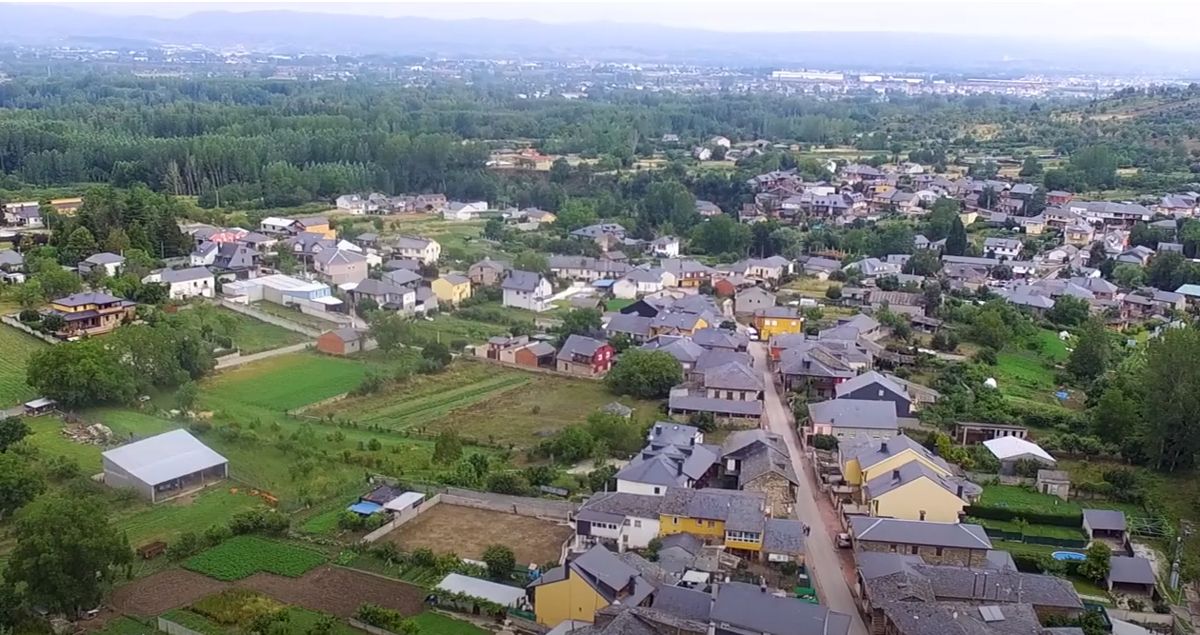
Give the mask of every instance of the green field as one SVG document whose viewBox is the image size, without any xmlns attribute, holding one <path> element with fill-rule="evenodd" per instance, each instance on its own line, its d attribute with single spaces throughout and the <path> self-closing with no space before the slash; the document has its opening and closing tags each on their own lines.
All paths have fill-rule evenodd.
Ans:
<svg viewBox="0 0 1200 635">
<path fill-rule="evenodd" d="M 95 632 L 95 635 L 151 635 L 157 633 L 156 627 L 152 625 L 143 623 L 125 616 L 121 616 L 112 620 L 106 625 L 104 629 Z"/>
<path fill-rule="evenodd" d="M 298 324 L 322 331 L 338 328 L 339 324 L 333 321 L 324 319 L 303 313 L 296 309 L 279 305 L 272 302 L 262 301 L 253 304 L 253 308 L 268 314 L 283 318 Z"/>
<path fill-rule="evenodd" d="M 985 528 L 1014 533 L 1022 533 L 1026 536 L 1073 540 L 1082 540 L 1087 538 L 1081 529 L 1060 526 L 1039 524 L 1027 524 L 1023 526 L 1013 521 L 1002 521 L 986 519 L 968 518 L 966 522 L 981 525 Z"/>
<path fill-rule="evenodd" d="M 442 614 L 430 611 L 426 611 L 411 618 L 418 626 L 418 632 L 422 635 L 485 635 L 489 632 L 467 622 L 449 617 Z"/>
<path fill-rule="evenodd" d="M 216 311 L 236 323 L 236 333 L 233 338 L 235 347 L 243 354 L 250 354 L 305 342 L 313 339 L 307 336 L 254 318 L 219 306 Z"/>
<path fill-rule="evenodd" d="M 456 340 L 462 340 L 470 344 L 476 344 L 481 343 L 494 336 L 507 335 L 510 329 L 504 325 L 488 323 L 460 318 L 448 313 L 440 313 L 431 320 L 417 319 L 412 324 L 412 332 L 415 337 L 423 341 L 440 342 L 448 345 Z"/>
<path fill-rule="evenodd" d="M 605 304 L 605 310 L 610 312 L 619 311 L 624 308 L 631 305 L 636 302 L 636 300 L 630 299 L 620 299 L 614 298 L 608 300 Z"/>
<path fill-rule="evenodd" d="M 236 536 L 183 562 L 184 567 L 219 580 L 231 581 L 242 579 L 259 572 L 266 572 L 289 577 L 298 577 L 325 562 L 327 557 L 314 550 L 252 536 Z"/>
<path fill-rule="evenodd" d="M 1000 391 L 1008 398 L 1019 401 L 1029 401 L 1047 405 L 1062 406 L 1054 394 L 1061 387 L 1055 382 L 1057 371 L 1056 366 L 1063 364 L 1069 355 L 1065 343 L 1059 340 L 1056 332 L 1042 329 L 1030 337 L 1010 345 L 997 355 L 997 363 L 994 368 Z M 1071 397 L 1066 404 L 1070 407 L 1082 402 L 1084 396 L 1077 390 L 1071 390 Z"/>
<path fill-rule="evenodd" d="M 113 520 L 118 530 L 127 532 L 130 543 L 136 547 L 158 540 L 170 542 L 183 533 L 189 531 L 201 533 L 210 526 L 227 523 L 238 512 L 265 506 L 262 499 L 249 493 L 248 488 L 238 488 L 234 483 L 224 483 L 195 495 L 153 505 L 146 504 L 113 512 Z"/>
<path fill-rule="evenodd" d="M 0 408 L 20 404 L 37 396 L 34 391 L 26 382 L 26 361 L 33 353 L 48 345 L 40 340 L 5 325 L 0 325 L 0 349 L 4 353 L 0 357 Z"/>
<path fill-rule="evenodd" d="M 1067 515 L 1082 513 L 1082 507 L 1074 501 L 1065 501 L 1053 495 L 1039 493 L 1019 486 L 999 485 L 989 485 L 984 487 L 978 503 L 983 506 L 1003 508 L 1015 511 L 1021 511 Z"/>
<path fill-rule="evenodd" d="M 557 429 L 585 421 L 589 415 L 608 403 L 618 401 L 635 408 L 635 418 L 647 421 L 658 413 L 658 403 L 614 397 L 602 382 L 533 373 L 462 360 L 441 374 L 414 378 L 383 393 L 341 401 L 314 411 L 314 415 L 335 417 L 397 430 L 412 429 L 429 432 L 455 429 L 463 438 L 528 448 Z"/>
</svg>

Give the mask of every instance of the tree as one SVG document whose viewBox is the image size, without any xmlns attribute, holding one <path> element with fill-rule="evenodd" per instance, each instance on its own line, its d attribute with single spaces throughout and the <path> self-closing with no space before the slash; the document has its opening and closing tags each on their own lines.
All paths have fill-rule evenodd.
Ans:
<svg viewBox="0 0 1200 635">
<path fill-rule="evenodd" d="M 435 444 L 432 458 L 435 463 L 448 464 L 458 461 L 462 454 L 463 444 L 456 432 L 447 430 L 439 433 L 435 440 Z"/>
<path fill-rule="evenodd" d="M 559 340 L 559 347 L 571 334 L 586 335 L 601 330 L 601 323 L 602 313 L 597 309 L 587 308 L 572 309 L 562 317 L 562 323 L 556 330 Z"/>
<path fill-rule="evenodd" d="M 691 228 L 699 218 L 695 204 L 695 199 L 685 186 L 674 180 L 653 182 L 648 188 L 645 195 L 642 199 L 640 207 L 641 212 L 640 217 L 656 228 L 668 223 L 681 232 Z"/>
<path fill-rule="evenodd" d="M 11 416 L 0 421 L 0 452 L 6 452 L 13 445 L 21 441 L 30 433 L 30 429 L 22 418 L 18 416 Z"/>
<path fill-rule="evenodd" d="M 104 243 L 104 250 L 111 253 L 122 254 L 131 247 L 129 236 L 121 227 L 114 227 L 109 232 Z"/>
<path fill-rule="evenodd" d="M 1043 167 L 1040 161 L 1037 157 L 1031 155 L 1025 159 L 1019 172 L 1019 177 L 1026 178 L 1036 176 L 1041 174 L 1043 170 Z"/>
<path fill-rule="evenodd" d="M 1163 471 L 1173 471 L 1192 467 L 1200 447 L 1200 420 L 1195 415 L 1200 409 L 1200 365 L 1194 362 L 1200 358 L 1200 331 L 1193 327 L 1166 330 L 1163 336 L 1151 340 L 1147 349 L 1143 382 L 1144 395 L 1142 436 L 1147 454 L 1154 466 Z"/>
<path fill-rule="evenodd" d="M 379 349 L 387 354 L 399 349 L 410 336 L 411 325 L 408 319 L 396 312 L 380 311 L 372 315 L 370 322 L 369 333 L 376 342 Z"/>
<path fill-rule="evenodd" d="M 565 158 L 559 156 L 551 165 L 549 172 L 549 177 L 551 182 L 560 184 L 565 183 L 570 179 L 571 173 L 571 166 Z"/>
<path fill-rule="evenodd" d="M 842 289 L 841 285 L 833 284 L 827 287 L 824 294 L 827 299 L 834 300 L 840 300 L 842 297 Z"/>
<path fill-rule="evenodd" d="M 1011 267 L 1004 264 L 993 267 L 990 274 L 993 279 L 1000 280 L 1011 280 L 1013 277 L 1013 272 Z"/>
<path fill-rule="evenodd" d="M 71 407 L 85 406 L 100 403 L 126 403 L 132 400 L 137 391 L 138 381 L 115 347 L 108 346 L 103 339 L 85 339 L 39 350 L 27 360 L 27 383 L 44 396 Z"/>
<path fill-rule="evenodd" d="M 374 312 L 380 309 L 378 303 L 374 298 L 368 297 L 362 297 L 355 305 L 355 312 L 360 317 L 366 319 Z"/>
<path fill-rule="evenodd" d="M 1087 548 L 1086 557 L 1079 569 L 1080 574 L 1089 579 L 1096 582 L 1103 582 L 1107 577 L 1110 571 L 1110 562 L 1112 555 L 1112 549 L 1102 541 L 1095 541 Z"/>
<path fill-rule="evenodd" d="M 1113 270 L 1113 279 L 1121 288 L 1132 289 L 1140 287 L 1144 285 L 1146 281 L 1146 273 L 1142 266 L 1131 263 L 1119 263 Z"/>
<path fill-rule="evenodd" d="M 28 280 L 24 283 L 16 286 L 13 295 L 14 298 L 23 309 L 32 309 L 37 307 L 45 302 L 46 296 L 40 281 L 36 277 Z"/>
<path fill-rule="evenodd" d="M 279 249 L 275 261 L 275 268 L 280 272 L 288 275 L 293 274 L 299 270 L 300 264 L 296 257 L 290 250 L 284 249 Z"/>
<path fill-rule="evenodd" d="M 949 234 L 947 236 L 944 250 L 947 255 L 963 256 L 966 252 L 968 243 L 965 228 L 960 218 L 956 216 L 950 228 Z"/>
<path fill-rule="evenodd" d="M 1089 318 L 1090 306 L 1086 300 L 1065 294 L 1057 298 L 1053 306 L 1046 314 L 1047 319 L 1056 324 L 1069 327 L 1079 325 Z"/>
<path fill-rule="evenodd" d="M 1083 147 L 1070 156 L 1070 168 L 1078 172 L 1084 183 L 1090 188 L 1101 189 L 1114 187 L 1117 183 L 1117 173 L 1118 161 L 1111 149 L 1106 146 L 1098 145 Z"/>
<path fill-rule="evenodd" d="M 993 209 L 999 198 L 998 194 L 992 186 L 986 186 L 981 192 L 978 201 L 979 206 L 984 209 Z"/>
<path fill-rule="evenodd" d="M 1140 406 L 1119 386 L 1110 386 L 1104 392 L 1091 410 L 1092 433 L 1107 443 L 1118 444 L 1128 436 L 1139 434 L 1141 426 L 1141 417 Z"/>
<path fill-rule="evenodd" d="M 935 275 L 941 268 L 941 262 L 937 255 L 934 251 L 926 249 L 918 250 L 904 263 L 902 271 L 907 274 L 927 277 Z"/>
<path fill-rule="evenodd" d="M 1186 262 L 1186 258 L 1181 253 L 1168 251 L 1159 253 L 1150 259 L 1147 267 L 1145 276 L 1147 284 L 1159 289 L 1174 289 L 1178 287 L 1178 272 Z"/>
<path fill-rule="evenodd" d="M 73 273 L 61 267 L 56 266 L 38 271 L 31 279 L 39 284 L 47 298 L 59 298 L 79 291 L 82 287 L 81 279 Z"/>
<path fill-rule="evenodd" d="M 28 504 L 44 490 L 45 484 L 40 472 L 32 465 L 29 459 L 14 452 L 0 454 L 0 517 L 4 517 Z"/>
<path fill-rule="evenodd" d="M 691 235 L 691 245 L 707 254 L 716 255 L 729 253 L 743 255 L 749 247 L 752 238 L 750 229 L 746 224 L 738 222 L 726 215 L 720 215 L 697 224 Z"/>
<path fill-rule="evenodd" d="M 73 265 L 78 263 L 97 252 L 97 242 L 91 231 L 86 227 L 80 226 L 72 231 L 63 250 L 63 257 L 67 264 Z"/>
<path fill-rule="evenodd" d="M 641 398 L 652 399 L 665 397 L 672 387 L 682 382 L 682 367 L 671 354 L 660 351 L 635 349 L 626 352 L 605 378 L 606 383 L 611 391 L 617 394 L 626 394 Z"/>
<path fill-rule="evenodd" d="M 504 221 L 499 218 L 490 218 L 485 224 L 483 231 L 483 236 L 491 240 L 499 240 L 503 239 L 505 231 Z"/>
<path fill-rule="evenodd" d="M 556 215 L 555 227 L 564 232 L 569 232 L 598 222 L 599 218 L 593 202 L 579 199 L 571 199 L 566 201 Z"/>
<path fill-rule="evenodd" d="M 549 271 L 549 266 L 548 259 L 542 254 L 532 251 L 527 251 L 519 253 L 514 259 L 513 264 L 514 268 L 518 270 L 527 271 L 544 274 Z"/>
<path fill-rule="evenodd" d="M 514 553 L 511 548 L 500 544 L 495 544 L 487 547 L 482 555 L 482 559 L 487 568 L 489 577 L 496 580 L 507 580 L 511 578 L 516 566 L 516 561 Z"/>
<path fill-rule="evenodd" d="M 106 582 L 113 578 L 118 567 L 132 562 L 132 554 L 127 541 L 110 522 L 105 508 L 95 498 L 73 494 L 45 496 L 28 505 L 17 516 L 14 531 L 16 542 L 5 572 L 5 581 L 21 588 L 28 602 L 73 617 L 81 611 L 99 605 Z"/>
<path fill-rule="evenodd" d="M 1008 342 L 1012 334 L 1012 325 L 1008 324 L 1002 312 L 995 307 L 987 307 L 980 310 L 973 320 L 969 332 L 970 338 L 979 343 L 1000 351 Z"/>
<path fill-rule="evenodd" d="M 1099 319 L 1092 319 L 1088 321 L 1080 332 L 1077 342 L 1068 359 L 1067 370 L 1074 376 L 1084 381 L 1091 381 L 1102 375 L 1106 371 L 1111 348 L 1109 339 L 1106 329 Z"/>
<path fill-rule="evenodd" d="M 934 241 L 949 237 L 954 222 L 959 216 L 961 209 L 961 203 L 956 199 L 944 197 L 935 201 L 927 218 L 924 232 L 927 238 Z"/>
<path fill-rule="evenodd" d="M 426 343 L 422 348 L 422 358 L 441 368 L 449 365 L 452 360 L 452 356 L 449 349 L 446 345 L 439 342 Z"/>
<path fill-rule="evenodd" d="M 189 412 L 194 406 L 198 397 L 198 389 L 197 384 L 193 381 L 188 381 L 179 386 L 175 394 L 175 399 L 176 407 L 183 412 Z"/>
</svg>

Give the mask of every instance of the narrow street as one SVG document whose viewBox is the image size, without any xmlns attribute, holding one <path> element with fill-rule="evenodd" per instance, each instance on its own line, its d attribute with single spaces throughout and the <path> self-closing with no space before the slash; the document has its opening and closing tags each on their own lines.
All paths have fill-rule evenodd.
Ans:
<svg viewBox="0 0 1200 635">
<path fill-rule="evenodd" d="M 831 609 L 851 616 L 849 635 L 868 635 L 843 572 L 836 546 L 823 520 L 810 470 L 805 460 L 787 408 L 778 391 L 769 368 L 766 345 L 761 342 L 751 342 L 749 349 L 756 367 L 762 371 L 765 386 L 764 403 L 764 428 L 782 436 L 786 441 L 799 482 L 795 516 L 811 526 L 805 553 L 806 561 L 821 603 Z"/>
</svg>

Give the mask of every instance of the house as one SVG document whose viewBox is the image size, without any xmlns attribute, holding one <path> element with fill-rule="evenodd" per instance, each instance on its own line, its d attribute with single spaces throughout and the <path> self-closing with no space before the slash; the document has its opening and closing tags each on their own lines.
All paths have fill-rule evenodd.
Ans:
<svg viewBox="0 0 1200 635">
<path fill-rule="evenodd" d="M 566 620 L 590 623 L 594 620 L 596 612 L 614 603 L 634 607 L 649 603 L 658 585 L 642 575 L 643 571 L 658 568 L 634 554 L 616 554 L 599 544 L 558 567 L 550 570 L 527 586 L 532 598 L 537 624 L 551 628 Z M 631 567 L 631 561 L 639 565 Z"/>
<path fill-rule="evenodd" d="M 1018 257 L 1022 249 L 1023 245 L 1020 240 L 1012 238 L 993 237 L 989 237 L 984 240 L 983 250 L 985 255 L 992 258 L 1014 259 Z"/>
<path fill-rule="evenodd" d="M 551 343 L 538 341 L 501 351 L 499 357 L 500 361 L 531 368 L 544 368 L 553 369 L 555 365 L 555 359 L 557 352 Z"/>
<path fill-rule="evenodd" d="M 1007 475 L 1015 474 L 1016 464 L 1021 461 L 1034 461 L 1047 468 L 1055 468 L 1056 460 L 1036 444 L 1026 439 L 1013 436 L 1005 436 L 984 441 L 983 445 L 1000 461 L 1000 473 Z"/>
<path fill-rule="evenodd" d="M 908 417 L 912 409 L 913 401 L 908 392 L 890 378 L 875 371 L 869 371 L 836 385 L 835 391 L 837 399 L 847 399 L 885 401 L 893 403 L 895 407 L 897 417 Z"/>
<path fill-rule="evenodd" d="M 1148 559 L 1138 556 L 1123 556 L 1113 554 L 1110 558 L 1109 572 L 1106 578 L 1107 589 L 1111 592 L 1117 592 L 1129 595 L 1153 596 L 1157 585 L 1157 577 L 1152 564 Z"/>
<path fill-rule="evenodd" d="M 615 314 L 604 325 L 606 337 L 610 339 L 623 335 L 636 344 L 643 344 L 651 338 L 651 324 L 654 319 L 634 314 Z M 697 349 L 700 348 L 685 338 L 679 338 L 677 342 L 687 342 Z M 659 349 L 674 355 L 674 351 L 668 351 L 666 346 Z"/>
<path fill-rule="evenodd" d="M 957 422 L 955 428 L 954 436 L 962 445 L 974 445 L 992 439 L 1011 436 L 1023 439 L 1027 437 L 1028 432 L 1025 427 L 1017 425 L 969 422 Z"/>
<path fill-rule="evenodd" d="M 56 335 L 62 338 L 70 338 L 82 335 L 99 335 L 109 333 L 124 323 L 133 319 L 136 311 L 136 303 L 131 301 L 115 297 L 103 292 L 81 292 L 51 301 L 49 308 L 43 313 L 61 317 L 64 323 Z"/>
<path fill-rule="evenodd" d="M 698 199 L 695 202 L 697 212 L 701 217 L 710 218 L 722 214 L 723 212 L 718 205 L 710 201 Z"/>
<path fill-rule="evenodd" d="M 368 204 L 365 198 L 357 194 L 349 194 L 338 196 L 335 200 L 335 206 L 338 210 L 352 214 L 359 215 L 366 213 Z"/>
<path fill-rule="evenodd" d="M 989 561 L 989 553 L 994 546 L 982 527 L 974 524 L 951 522 L 937 522 L 856 516 L 850 518 L 850 532 L 855 550 L 867 552 L 894 553 L 918 556 L 926 563 L 967 567 L 986 567 Z"/>
<path fill-rule="evenodd" d="M 339 285 L 347 283 L 358 283 L 368 278 L 368 267 L 366 257 L 359 252 L 338 248 L 325 249 L 313 256 L 313 265 L 316 272 L 323 278 L 333 285 Z"/>
<path fill-rule="evenodd" d="M 851 438 L 838 446 L 839 462 L 845 482 L 853 486 L 857 486 L 909 463 L 916 461 L 944 476 L 953 475 L 949 464 L 910 437 L 903 435 L 899 435 L 886 439 L 873 439 L 865 437 Z"/>
<path fill-rule="evenodd" d="M 675 286 L 675 278 L 672 274 L 661 268 L 648 268 L 640 267 L 631 270 L 611 286 L 611 291 L 614 297 L 624 299 L 633 299 L 644 295 L 661 292 L 666 288 Z"/>
<path fill-rule="evenodd" d="M 74 214 L 82 205 L 83 201 L 82 197 L 70 197 L 66 198 L 50 199 L 49 204 L 60 214 L 69 216 Z"/>
<path fill-rule="evenodd" d="M 347 291 L 348 296 L 355 305 L 365 300 L 372 300 L 377 307 L 387 310 L 407 311 L 415 309 L 416 301 L 416 290 L 411 286 L 404 286 L 398 285 L 388 279 L 379 280 L 368 278 L 359 282 L 351 289 Z"/>
<path fill-rule="evenodd" d="M 1 206 L 4 211 L 4 220 L 6 224 L 19 227 L 23 227 L 31 229 L 40 228 L 44 226 L 44 222 L 40 209 L 40 204 L 36 201 L 30 201 L 28 202 L 9 203 Z"/>
<path fill-rule="evenodd" d="M 293 228 L 296 233 L 302 232 L 321 235 L 327 239 L 337 239 L 337 231 L 331 225 L 327 216 L 319 215 L 312 216 L 296 217 L 293 221 Z"/>
<path fill-rule="evenodd" d="M 161 283 L 168 286 L 168 297 L 172 300 L 177 300 L 198 297 L 212 298 L 215 294 L 215 277 L 211 271 L 204 267 L 192 267 L 184 269 L 164 269 L 153 272 L 142 279 L 142 283 Z"/>
<path fill-rule="evenodd" d="M 715 630 L 706 630 L 717 635 L 848 635 L 851 623 L 850 616 L 831 610 L 824 606 L 766 592 L 760 586 L 739 582 L 726 582 L 717 587 L 716 596 L 711 605 L 709 620 Z M 665 630 L 654 633 L 673 632 Z"/>
<path fill-rule="evenodd" d="M 520 308 L 538 312 L 543 312 L 549 309 L 549 299 L 553 293 L 553 289 L 549 282 L 544 277 L 537 273 L 518 270 L 511 270 L 501 284 L 503 295 L 502 306 Z"/>
<path fill-rule="evenodd" d="M 480 214 L 488 211 L 490 206 L 486 201 L 477 201 L 464 203 L 455 201 L 447 203 L 442 210 L 442 216 L 444 220 L 466 221 L 478 218 Z"/>
<path fill-rule="evenodd" d="M 1063 500 L 1069 500 L 1070 494 L 1070 478 L 1068 472 L 1057 470 L 1053 470 L 1039 469 L 1035 481 L 1035 491 L 1045 494 L 1055 496 Z"/>
<path fill-rule="evenodd" d="M 605 375 L 612 366 L 615 351 L 611 345 L 600 340 L 572 333 L 566 340 L 556 355 L 556 368 L 559 372 L 588 377 L 597 377 Z"/>
<path fill-rule="evenodd" d="M 452 273 L 443 275 L 433 281 L 430 286 L 441 304 L 447 304 L 451 306 L 457 306 L 464 300 L 471 297 L 472 293 L 471 283 L 467 276 Z"/>
<path fill-rule="evenodd" d="M 715 474 L 721 451 L 720 447 L 703 444 L 703 433 L 696 427 L 668 422 L 658 422 L 651 427 L 648 444 L 625 465 L 616 475 L 616 492 L 661 496 L 671 487 L 704 487 Z"/>
<path fill-rule="evenodd" d="M 218 272 L 240 273 L 248 276 L 252 274 L 257 267 L 259 259 L 259 252 L 247 246 L 233 242 L 219 243 L 207 241 L 199 244 L 189 256 L 190 265 L 195 266 L 211 267 Z"/>
<path fill-rule="evenodd" d="M 158 502 L 208 486 L 228 476 L 228 461 L 199 441 L 184 429 L 177 429 L 118 447 L 102 453 L 104 483 L 113 488 L 133 490 L 152 503 Z"/>
<path fill-rule="evenodd" d="M 639 494 L 617 491 L 596 492 L 582 504 L 575 516 L 575 535 L 572 549 L 586 549 L 599 544 L 607 544 L 620 550 L 645 548 L 660 535 L 660 514 L 665 494 Z"/>
<path fill-rule="evenodd" d="M 808 434 L 834 436 L 840 439 L 846 439 L 860 436 L 878 440 L 885 440 L 896 436 L 898 427 L 896 409 L 893 402 L 855 399 L 846 398 L 808 404 Z"/>
<path fill-rule="evenodd" d="M 680 242 L 678 238 L 673 236 L 664 236 L 654 239 L 650 244 L 650 251 L 655 256 L 663 258 L 678 258 L 680 251 Z"/>
<path fill-rule="evenodd" d="M 794 507 L 799 483 L 787 446 L 782 437 L 761 429 L 735 430 L 726 439 L 720 449 L 721 474 L 727 485 L 740 490 L 760 493 L 765 497 L 766 511 L 770 516 L 790 518 Z"/>
<path fill-rule="evenodd" d="M 850 263 L 843 268 L 846 272 L 856 270 L 866 279 L 871 279 L 883 276 L 896 275 L 902 273 L 902 265 L 897 263 L 887 262 L 878 258 L 867 258 Z"/>
<path fill-rule="evenodd" d="M 861 503 L 866 505 L 871 516 L 952 523 L 959 521 L 964 509 L 983 490 L 969 482 L 953 478 L 921 461 L 911 461 L 863 482 L 860 492 Z"/>
<path fill-rule="evenodd" d="M 497 286 L 502 282 L 505 276 L 512 268 L 510 263 L 506 261 L 494 260 L 486 258 L 471 265 L 468 270 L 467 276 L 474 285 L 483 286 Z"/>
<path fill-rule="evenodd" d="M 841 270 L 842 266 L 839 261 L 827 258 L 817 257 L 810 257 L 802 263 L 802 269 L 804 274 L 817 278 L 819 280 L 827 280 L 832 272 Z"/>
<path fill-rule="evenodd" d="M 787 337 L 804 338 L 800 333 L 795 335 L 772 338 L 772 358 L 778 352 L 778 364 L 776 369 L 785 388 L 789 390 L 802 390 L 812 399 L 822 400 L 835 398 L 837 385 L 854 377 L 857 373 L 855 360 L 860 358 L 859 351 L 843 349 L 811 340 L 804 340 L 801 344 L 783 349 L 776 348 L 776 343 Z"/>
<path fill-rule="evenodd" d="M 673 258 L 675 259 L 663 259 L 660 264 L 662 268 L 671 273 L 675 278 L 677 286 L 687 288 L 695 288 L 711 280 L 715 270 L 695 260 Z"/>
<path fill-rule="evenodd" d="M 697 413 L 712 413 L 718 420 L 743 419 L 758 419 L 762 412 L 762 401 L 763 381 L 761 374 L 743 362 L 733 361 L 703 370 L 699 381 L 692 380 L 672 389 L 668 401 L 668 409 L 674 415 L 689 415 Z"/>
<path fill-rule="evenodd" d="M 580 256 L 568 256 L 554 255 L 549 258 L 550 271 L 558 278 L 592 282 L 602 279 L 611 279 L 618 278 L 630 272 L 631 266 L 623 262 Z"/>
<path fill-rule="evenodd" d="M 367 332 L 362 330 L 347 327 L 327 331 L 317 338 L 316 347 L 318 351 L 332 355 L 343 356 L 355 354 L 363 350 L 367 339 Z"/>
<path fill-rule="evenodd" d="M 734 297 L 734 312 L 738 315 L 752 315 L 758 310 L 776 306 L 776 295 L 762 287 L 758 286 L 750 286 L 736 293 Z"/>
<path fill-rule="evenodd" d="M 416 236 L 399 236 L 391 242 L 391 250 L 393 257 L 408 258 L 417 260 L 427 265 L 436 264 L 440 258 L 441 248 L 439 243 L 434 240 Z"/>
<path fill-rule="evenodd" d="M 1128 539 L 1128 528 L 1124 512 L 1117 510 L 1095 509 L 1084 509 L 1082 527 L 1089 540 L 1107 542 L 1113 545 L 1118 549 L 1124 549 Z"/>
<path fill-rule="evenodd" d="M 796 308 L 788 306 L 772 306 L 772 307 L 756 309 L 753 314 L 753 322 L 760 340 L 768 340 L 773 337 L 781 335 L 803 333 L 804 320 Z"/>
<path fill-rule="evenodd" d="M 98 271 L 102 273 L 105 277 L 114 277 L 120 272 L 125 260 L 124 256 L 108 252 L 101 252 L 92 255 L 82 261 L 78 265 L 78 271 L 81 276 L 86 276 Z"/>
</svg>

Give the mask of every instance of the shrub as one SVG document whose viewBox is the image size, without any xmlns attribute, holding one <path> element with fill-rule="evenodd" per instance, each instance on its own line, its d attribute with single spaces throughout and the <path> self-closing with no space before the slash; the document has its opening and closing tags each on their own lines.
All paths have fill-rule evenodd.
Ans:
<svg viewBox="0 0 1200 635">
<path fill-rule="evenodd" d="M 177 539 L 169 546 L 166 553 L 169 559 L 178 560 L 191 556 L 200 551 L 203 546 L 200 536 L 190 530 L 179 535 Z"/>
<path fill-rule="evenodd" d="M 838 442 L 837 437 L 830 435 L 819 434 L 813 436 L 811 444 L 812 443 L 813 447 L 822 450 L 832 451 L 838 449 Z"/>
<path fill-rule="evenodd" d="M 368 603 L 360 606 L 356 615 L 357 619 L 369 625 L 403 635 L 416 634 L 418 630 L 416 624 L 399 612 Z"/>
<path fill-rule="evenodd" d="M 506 580 L 510 578 L 516 567 L 515 555 L 511 549 L 505 545 L 495 544 L 486 548 L 482 558 L 487 567 L 488 575 L 492 578 L 498 580 Z"/>
<path fill-rule="evenodd" d="M 289 522 L 287 517 L 273 510 L 260 510 L 246 510 L 234 515 L 229 522 L 229 530 L 234 535 L 248 534 L 283 535 L 289 529 Z"/>
<path fill-rule="evenodd" d="M 248 626 L 265 616 L 274 616 L 284 610 L 284 606 L 277 601 L 251 590 L 232 588 L 202 599 L 191 605 L 191 610 L 220 624 Z"/>
</svg>

